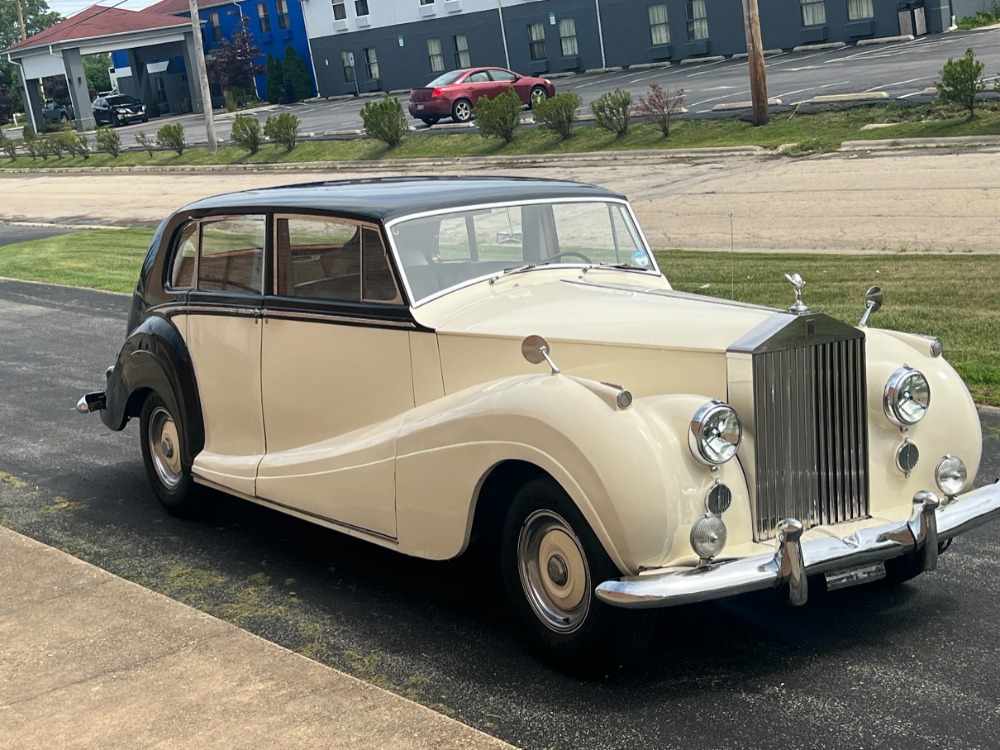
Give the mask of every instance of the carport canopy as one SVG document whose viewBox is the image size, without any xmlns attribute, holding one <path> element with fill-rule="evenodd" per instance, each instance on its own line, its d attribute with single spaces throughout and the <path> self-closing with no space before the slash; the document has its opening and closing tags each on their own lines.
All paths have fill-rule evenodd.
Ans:
<svg viewBox="0 0 1000 750">
<path fill-rule="evenodd" d="M 25 109 L 36 132 L 42 121 L 42 105 L 39 82 L 43 78 L 62 74 L 66 78 L 76 120 L 76 129 L 81 132 L 94 129 L 95 123 L 82 58 L 89 55 L 125 50 L 142 99 L 148 102 L 154 99 L 146 71 L 146 63 L 182 56 L 187 71 L 195 70 L 194 36 L 190 17 L 159 14 L 155 6 L 142 12 L 94 5 L 14 45 L 4 52 L 5 56 L 20 69 Z M 203 112 L 203 103 L 196 76 L 188 75 L 191 107 L 194 112 Z"/>
</svg>

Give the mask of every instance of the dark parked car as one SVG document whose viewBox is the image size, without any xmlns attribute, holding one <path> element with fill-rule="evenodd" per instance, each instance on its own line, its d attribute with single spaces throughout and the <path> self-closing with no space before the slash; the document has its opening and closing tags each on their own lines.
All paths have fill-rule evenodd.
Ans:
<svg viewBox="0 0 1000 750">
<path fill-rule="evenodd" d="M 472 111 L 479 98 L 485 96 L 491 99 L 513 87 L 524 105 L 531 107 L 534 102 L 555 95 L 555 86 L 547 79 L 522 75 L 506 69 L 494 67 L 481 67 L 461 69 L 445 73 L 421 88 L 411 90 L 409 105 L 409 114 L 429 125 L 435 124 L 444 117 L 450 117 L 456 122 L 468 122 L 472 117 Z"/>
<path fill-rule="evenodd" d="M 133 96 L 120 94 L 96 97 L 92 103 L 92 107 L 95 120 L 98 125 L 105 124 L 115 126 L 141 121 L 148 122 L 147 106 Z"/>
<path fill-rule="evenodd" d="M 42 113 L 45 123 L 67 122 L 74 119 L 73 111 L 71 107 L 66 105 L 60 104 L 52 100 L 47 100 L 42 110 Z"/>
</svg>

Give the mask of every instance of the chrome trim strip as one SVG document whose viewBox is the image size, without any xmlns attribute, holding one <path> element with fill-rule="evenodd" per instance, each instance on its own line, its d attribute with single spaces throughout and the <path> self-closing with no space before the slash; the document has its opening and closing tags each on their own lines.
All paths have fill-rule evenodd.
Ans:
<svg viewBox="0 0 1000 750">
<path fill-rule="evenodd" d="M 596 587 L 596 596 L 606 603 L 625 608 L 655 608 L 681 605 L 782 586 L 788 582 L 790 602 L 803 604 L 808 596 L 807 576 L 847 569 L 890 559 L 906 554 L 918 554 L 924 570 L 934 570 L 940 544 L 960 534 L 1000 517 L 1000 482 L 972 491 L 943 507 L 933 493 L 922 491 L 915 494 L 911 519 L 901 524 L 889 524 L 861 530 L 846 538 L 826 537 L 801 541 L 795 531 L 796 520 L 790 518 L 783 523 L 779 533 L 776 553 L 718 562 L 703 566 L 605 581 Z"/>
<path fill-rule="evenodd" d="M 411 321 L 396 321 L 383 318 L 372 318 L 337 315 L 329 313 L 312 313 L 288 311 L 266 308 L 263 312 L 263 318 L 278 320 L 283 319 L 335 324 L 365 325 L 373 327 L 386 328 L 386 327 L 413 330 L 417 330 L 417 325 Z"/>
</svg>

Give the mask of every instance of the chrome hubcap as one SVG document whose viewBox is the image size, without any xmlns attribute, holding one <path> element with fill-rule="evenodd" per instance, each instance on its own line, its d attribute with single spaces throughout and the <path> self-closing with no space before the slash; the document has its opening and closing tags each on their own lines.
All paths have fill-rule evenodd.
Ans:
<svg viewBox="0 0 1000 750">
<path fill-rule="evenodd" d="M 164 407 L 157 407 L 150 416 L 149 431 L 148 439 L 153 467 L 161 483 L 166 487 L 172 489 L 178 485 L 182 476 L 182 472 L 179 448 L 179 438 L 176 425 L 169 412 Z"/>
<path fill-rule="evenodd" d="M 570 525 L 554 511 L 540 510 L 531 514 L 526 520 L 519 535 L 517 552 L 520 579 L 528 602 L 539 619 L 551 630 L 562 633 L 570 633 L 579 628 L 585 620 L 591 604 L 591 586 L 588 565 L 581 543 Z"/>
</svg>

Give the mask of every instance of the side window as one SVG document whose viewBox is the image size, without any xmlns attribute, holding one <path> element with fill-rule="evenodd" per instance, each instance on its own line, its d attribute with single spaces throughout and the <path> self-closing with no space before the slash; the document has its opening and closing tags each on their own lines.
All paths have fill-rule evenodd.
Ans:
<svg viewBox="0 0 1000 750">
<path fill-rule="evenodd" d="M 201 255 L 198 267 L 198 289 L 210 291 L 225 291 L 261 294 L 263 289 L 264 263 L 264 244 L 266 223 L 264 215 L 251 215 L 247 216 L 204 221 L 201 226 Z"/>
<path fill-rule="evenodd" d="M 170 286 L 175 289 L 189 289 L 194 287 L 194 278 L 195 262 L 197 254 L 198 224 L 193 222 L 184 227 L 179 236 L 173 259 L 170 278 Z"/>
<path fill-rule="evenodd" d="M 517 78 L 514 74 L 507 71 L 495 70 L 490 71 L 490 75 L 495 82 L 513 83 Z"/>
<path fill-rule="evenodd" d="M 394 302 L 399 299 L 386 254 L 379 234 L 376 230 L 343 220 L 328 218 L 288 217 L 277 219 L 278 270 L 278 293 L 286 296 L 358 302 L 362 300 Z"/>
</svg>

